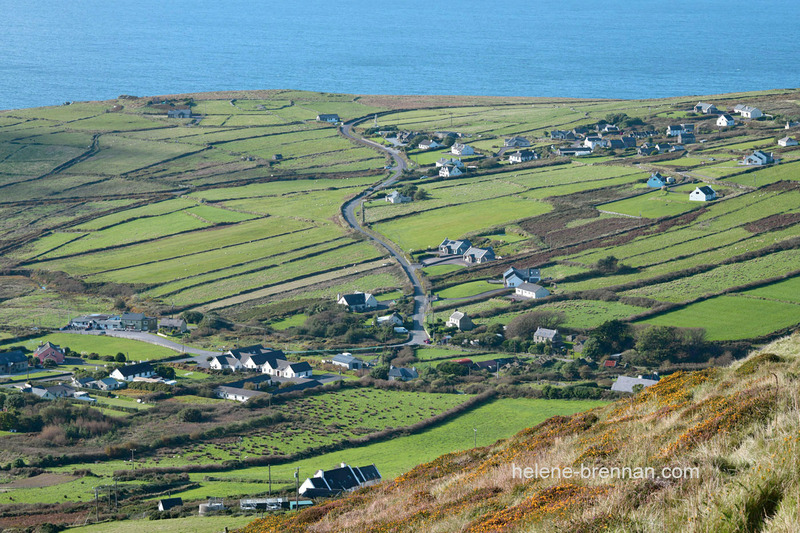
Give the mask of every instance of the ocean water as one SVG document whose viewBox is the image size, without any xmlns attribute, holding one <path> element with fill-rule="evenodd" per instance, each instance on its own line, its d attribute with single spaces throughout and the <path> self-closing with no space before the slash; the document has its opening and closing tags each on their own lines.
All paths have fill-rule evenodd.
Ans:
<svg viewBox="0 0 800 533">
<path fill-rule="evenodd" d="M 113 98 L 121 94 L 146 95 L 236 89 L 297 89 L 368 94 L 458 94 L 637 98 L 716 93 L 800 86 L 800 11 L 796 0 L 710 0 L 526 1 L 397 2 L 300 0 L 295 2 L 228 0 L 113 0 L 0 0 L 0 109 L 58 104 L 65 101 Z"/>
</svg>

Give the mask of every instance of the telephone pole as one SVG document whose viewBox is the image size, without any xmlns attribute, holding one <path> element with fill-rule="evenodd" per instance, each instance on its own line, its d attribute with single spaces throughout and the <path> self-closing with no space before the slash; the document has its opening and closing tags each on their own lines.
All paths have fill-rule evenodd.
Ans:
<svg viewBox="0 0 800 533">
<path fill-rule="evenodd" d="M 299 511 L 299 467 L 296 467 L 294 476 L 295 478 L 296 489 L 295 498 L 295 511 Z"/>
</svg>

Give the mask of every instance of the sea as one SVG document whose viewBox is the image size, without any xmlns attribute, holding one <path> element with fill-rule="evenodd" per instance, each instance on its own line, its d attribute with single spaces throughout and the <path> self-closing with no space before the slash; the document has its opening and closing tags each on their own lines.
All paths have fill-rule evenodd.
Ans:
<svg viewBox="0 0 800 533">
<path fill-rule="evenodd" d="M 123 94 L 140 96 L 217 90 L 294 89 L 362 94 L 433 94 L 588 97 L 633 99 L 799 87 L 800 83 L 800 4 L 795 0 L 613 0 L 602 2 L 579 0 L 436 1 L 290 0 L 0 0 L 0 109 L 56 105 L 68 101 L 107 99 Z"/>
</svg>

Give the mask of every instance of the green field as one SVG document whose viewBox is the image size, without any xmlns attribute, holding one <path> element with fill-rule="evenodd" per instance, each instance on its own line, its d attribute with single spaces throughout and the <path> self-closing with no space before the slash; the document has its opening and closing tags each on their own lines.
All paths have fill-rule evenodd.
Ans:
<svg viewBox="0 0 800 533">
<path fill-rule="evenodd" d="M 752 338 L 764 335 L 776 330 L 786 328 L 800 323 L 800 305 L 775 301 L 762 300 L 736 295 L 723 295 L 696 303 L 652 318 L 643 319 L 640 323 L 690 328 L 705 328 L 707 340 L 734 340 Z"/>
<path fill-rule="evenodd" d="M 212 515 L 203 517 L 197 516 L 155 521 L 143 520 L 132 520 L 103 523 L 73 528 L 68 529 L 72 533 L 140 533 L 144 531 L 155 533 L 182 533 L 190 531 L 194 533 L 217 533 L 225 529 L 233 530 L 234 528 L 243 527 L 254 520 L 256 516 L 228 516 L 224 515 L 218 516 Z"/>
<path fill-rule="evenodd" d="M 477 295 L 486 292 L 503 288 L 503 284 L 491 284 L 484 280 L 481 280 L 458 285 L 441 290 L 436 293 L 441 298 L 451 299 L 452 298 L 463 298 Z"/>
<path fill-rule="evenodd" d="M 631 198 L 598 206 L 599 210 L 647 218 L 657 218 L 677 215 L 698 207 L 699 202 L 690 202 L 688 192 L 671 190 L 665 191 L 659 190 Z"/>
<path fill-rule="evenodd" d="M 175 356 L 178 352 L 164 347 L 129 339 L 119 338 L 108 336 L 88 335 L 65 333 L 53 333 L 38 338 L 26 340 L 23 344 L 29 349 L 34 349 L 40 344 L 48 341 L 63 347 L 67 347 L 76 352 L 85 354 L 94 353 L 101 355 L 115 355 L 120 352 L 125 353 L 129 361 L 150 360 L 161 359 L 167 357 Z"/>
</svg>

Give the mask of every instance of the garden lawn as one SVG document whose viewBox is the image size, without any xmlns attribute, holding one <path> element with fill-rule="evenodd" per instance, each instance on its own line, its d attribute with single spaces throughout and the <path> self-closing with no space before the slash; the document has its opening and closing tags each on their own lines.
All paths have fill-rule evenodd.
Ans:
<svg viewBox="0 0 800 533">
<path fill-rule="evenodd" d="M 437 291 L 437 295 L 441 298 L 453 299 L 456 298 L 464 298 L 473 296 L 493 290 L 502 289 L 504 288 L 502 284 L 490 284 L 485 280 L 479 280 L 465 283 Z"/>
</svg>

